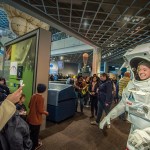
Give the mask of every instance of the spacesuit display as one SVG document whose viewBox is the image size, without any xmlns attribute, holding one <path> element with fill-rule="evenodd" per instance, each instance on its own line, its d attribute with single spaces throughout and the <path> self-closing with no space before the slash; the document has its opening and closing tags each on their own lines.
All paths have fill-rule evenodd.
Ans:
<svg viewBox="0 0 150 150">
<path fill-rule="evenodd" d="M 123 90 L 122 99 L 118 105 L 100 122 L 99 126 L 102 130 L 105 124 L 110 124 L 110 120 L 111 120 L 117 117 L 121 114 L 126 111 L 128 112 L 128 120 L 131 124 L 131 128 L 127 143 L 127 148 L 130 150 L 150 150 L 150 77 L 149 75 L 146 79 L 144 73 L 140 73 L 139 69 L 140 65 L 147 66 L 149 70 L 150 68 L 150 43 L 148 43 L 136 47 L 125 54 L 124 57 L 125 60 L 129 65 L 133 78 L 128 84 L 126 88 Z"/>
</svg>

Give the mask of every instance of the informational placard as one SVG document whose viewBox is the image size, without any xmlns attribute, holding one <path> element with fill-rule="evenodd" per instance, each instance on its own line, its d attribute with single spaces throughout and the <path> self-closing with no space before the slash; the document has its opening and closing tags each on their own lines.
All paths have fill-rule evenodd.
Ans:
<svg viewBox="0 0 150 150">
<path fill-rule="evenodd" d="M 7 77 L 6 80 L 11 93 L 15 91 L 20 85 L 20 80 L 23 80 L 26 86 L 23 88 L 23 92 L 26 96 L 27 101 L 26 99 L 25 103 L 27 107 L 28 105 L 28 104 L 32 94 L 33 94 L 34 80 L 35 66 L 36 48 L 37 36 L 38 35 L 34 34 L 31 36 L 27 36 L 23 38 L 23 37 L 18 38 L 15 40 L 8 43 L 7 42 L 5 47 L 6 51 L 5 55 L 4 72 L 4 77 Z"/>
<path fill-rule="evenodd" d="M 10 75 L 17 75 L 17 64 L 19 63 L 15 62 L 11 62 L 10 65 Z"/>
</svg>

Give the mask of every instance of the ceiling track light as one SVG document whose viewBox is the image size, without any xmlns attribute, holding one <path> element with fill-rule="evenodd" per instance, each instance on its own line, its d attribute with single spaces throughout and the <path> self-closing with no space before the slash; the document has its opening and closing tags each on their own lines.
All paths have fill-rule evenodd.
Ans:
<svg viewBox="0 0 150 150">
<path fill-rule="evenodd" d="M 136 16 L 125 16 L 123 19 L 128 22 L 134 23 L 138 23 L 144 20 L 145 18 L 146 17 Z"/>
<path fill-rule="evenodd" d="M 140 30 L 140 26 L 139 26 L 135 29 L 136 31 Z"/>
</svg>

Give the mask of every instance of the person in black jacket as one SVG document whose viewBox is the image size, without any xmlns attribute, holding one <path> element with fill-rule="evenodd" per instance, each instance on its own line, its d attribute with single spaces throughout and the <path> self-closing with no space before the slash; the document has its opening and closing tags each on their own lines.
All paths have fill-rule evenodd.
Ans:
<svg viewBox="0 0 150 150">
<path fill-rule="evenodd" d="M 9 88 L 7 87 L 5 78 L 1 77 L 0 78 L 0 102 L 4 101 L 4 100 L 10 93 Z"/>
<path fill-rule="evenodd" d="M 98 89 L 98 109 L 96 121 L 92 121 L 91 124 L 94 125 L 98 125 L 100 121 L 102 116 L 103 110 L 105 111 L 106 115 L 109 113 L 112 101 L 113 96 L 112 95 L 112 91 L 113 87 L 111 86 L 113 86 L 111 81 L 107 75 L 106 73 L 102 73 L 100 76 L 100 81 Z"/>
<path fill-rule="evenodd" d="M 16 105 L 16 109 L 18 110 L 19 114 L 23 120 L 24 119 L 26 121 L 27 114 L 27 110 L 25 104 L 24 104 L 26 96 L 24 95 L 26 94 L 21 94 L 20 100 L 19 101 Z"/>
<path fill-rule="evenodd" d="M 79 99 L 80 103 L 80 108 L 82 115 L 83 113 L 84 101 L 84 97 L 83 90 L 84 92 L 87 87 L 86 82 L 84 81 L 82 76 L 78 76 L 77 79 L 77 80 L 74 84 L 75 91 L 77 96 L 76 107 L 76 111 L 77 113 L 78 101 Z"/>
<path fill-rule="evenodd" d="M 91 117 L 89 118 L 93 118 L 94 116 L 94 112 L 95 110 L 95 115 L 97 115 L 97 93 L 96 93 L 98 86 L 98 77 L 94 76 L 92 79 L 92 81 L 89 85 L 88 91 L 90 95 L 91 107 Z"/>
</svg>

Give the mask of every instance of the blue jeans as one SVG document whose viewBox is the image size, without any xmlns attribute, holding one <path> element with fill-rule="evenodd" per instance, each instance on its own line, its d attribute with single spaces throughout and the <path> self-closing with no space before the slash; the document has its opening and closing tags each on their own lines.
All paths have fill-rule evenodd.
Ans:
<svg viewBox="0 0 150 150">
<path fill-rule="evenodd" d="M 81 97 L 78 92 L 75 92 L 77 97 L 76 102 L 76 111 L 77 113 L 78 101 L 80 101 L 80 111 L 83 112 L 84 100 L 85 99 Z"/>
<path fill-rule="evenodd" d="M 108 105 L 110 106 L 105 106 L 105 102 L 104 102 L 101 100 L 99 100 L 98 103 L 98 108 L 96 122 L 99 123 L 100 121 L 104 110 L 107 116 L 108 112 L 109 113 L 111 106 L 111 104 Z"/>
</svg>

